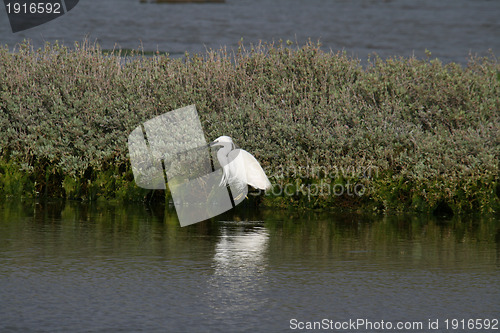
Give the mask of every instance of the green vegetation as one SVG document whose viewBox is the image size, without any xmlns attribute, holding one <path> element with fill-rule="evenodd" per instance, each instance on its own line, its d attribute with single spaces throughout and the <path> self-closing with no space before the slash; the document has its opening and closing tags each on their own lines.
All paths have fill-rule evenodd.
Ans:
<svg viewBox="0 0 500 333">
<path fill-rule="evenodd" d="M 242 46 L 232 53 L 222 49 L 176 59 L 163 55 L 147 57 L 139 53 L 122 57 L 119 51 L 103 52 L 95 45 L 77 44 L 71 49 L 60 45 L 49 45 L 37 51 L 26 42 L 10 53 L 7 47 L 0 48 L 0 196 L 45 196 L 84 199 L 144 200 L 149 192 L 135 186 L 129 164 L 127 148 L 128 134 L 141 123 L 157 115 L 190 104 L 196 104 L 207 139 L 211 140 L 221 135 L 231 135 L 237 144 L 255 155 L 277 187 L 262 199 L 264 205 L 313 208 L 336 207 L 358 208 L 382 211 L 419 211 L 443 213 L 500 210 L 500 66 L 494 56 L 483 58 L 472 57 L 465 68 L 455 63 L 443 64 L 437 59 L 420 60 L 413 58 L 369 59 L 366 66 L 342 53 L 325 52 L 312 43 L 299 47 L 281 45 L 259 45 L 247 50 Z"/>
</svg>

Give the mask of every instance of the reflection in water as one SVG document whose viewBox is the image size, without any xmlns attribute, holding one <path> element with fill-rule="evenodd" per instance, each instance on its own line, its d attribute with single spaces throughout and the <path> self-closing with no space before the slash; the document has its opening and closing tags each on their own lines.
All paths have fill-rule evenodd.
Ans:
<svg viewBox="0 0 500 333">
<path fill-rule="evenodd" d="M 44 202 L 36 204 L 0 204 L 0 332 L 135 331 L 189 332 L 208 331 L 253 332 L 258 331 L 287 332 L 290 318 L 306 320 L 367 318 L 371 320 L 419 320 L 455 318 L 491 318 L 498 315 L 500 292 L 499 217 L 454 217 L 448 221 L 429 216 L 404 215 L 384 216 L 352 214 L 235 210 L 213 220 L 181 228 L 175 214 L 160 206 L 124 205 Z"/>
<path fill-rule="evenodd" d="M 266 299 L 261 292 L 266 289 L 265 273 L 266 267 L 266 254 L 269 237 L 269 233 L 262 222 L 241 222 L 230 221 L 221 223 L 220 230 L 213 260 L 214 273 L 210 281 L 207 296 L 215 314 L 222 316 L 233 316 L 237 314 L 261 310 Z"/>
</svg>

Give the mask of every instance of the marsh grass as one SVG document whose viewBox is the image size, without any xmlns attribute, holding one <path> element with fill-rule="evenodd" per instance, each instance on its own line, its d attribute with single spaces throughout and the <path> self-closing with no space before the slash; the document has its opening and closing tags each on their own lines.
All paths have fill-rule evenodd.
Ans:
<svg viewBox="0 0 500 333">
<path fill-rule="evenodd" d="M 281 44 L 262 44 L 230 51 L 220 49 L 174 59 L 166 55 L 147 56 L 129 51 L 125 59 L 117 50 L 104 52 L 88 42 L 76 43 L 71 49 L 54 43 L 36 51 L 27 41 L 10 53 L 6 47 L 0 48 L 0 189 L 4 196 L 37 196 L 42 195 L 93 200 L 98 198 L 131 200 L 144 198 L 147 193 L 134 185 L 128 159 L 127 136 L 135 127 L 154 116 L 190 104 L 196 104 L 207 140 L 228 134 L 242 147 L 255 155 L 275 184 L 293 183 L 298 179 L 285 171 L 319 167 L 323 172 L 301 177 L 300 182 L 309 186 L 324 179 L 332 183 L 361 183 L 369 190 L 362 196 L 354 197 L 324 194 L 312 198 L 299 191 L 292 196 L 268 195 L 262 201 L 268 205 L 310 207 L 359 207 L 377 210 L 451 211 L 455 213 L 474 211 L 490 211 L 499 209 L 500 111 L 500 66 L 493 55 L 486 58 L 471 57 L 467 66 L 441 63 L 438 59 L 394 58 L 384 59 L 372 56 L 365 65 L 343 53 L 323 52 L 318 44 L 310 43 L 300 47 Z M 346 172 L 339 174 L 338 170 L 367 170 L 378 170 L 370 175 Z"/>
</svg>

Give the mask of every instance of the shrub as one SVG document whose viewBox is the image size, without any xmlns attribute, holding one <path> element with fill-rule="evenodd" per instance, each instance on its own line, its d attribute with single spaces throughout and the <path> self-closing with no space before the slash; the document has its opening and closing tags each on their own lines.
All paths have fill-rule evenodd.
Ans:
<svg viewBox="0 0 500 333">
<path fill-rule="evenodd" d="M 309 185 L 325 177 L 332 182 L 358 181 L 369 189 L 361 199 L 327 194 L 313 200 L 315 207 L 360 205 L 382 210 L 432 210 L 445 203 L 455 212 L 497 209 L 499 205 L 500 115 L 500 67 L 494 56 L 483 58 L 472 57 L 465 68 L 455 63 L 443 64 L 438 60 L 409 58 L 369 59 L 366 66 L 342 53 L 323 52 L 317 44 L 309 43 L 301 47 L 292 47 L 281 44 L 262 44 L 229 52 L 224 49 L 173 59 L 166 55 L 144 56 L 137 52 L 122 58 L 120 51 L 106 52 L 86 42 L 70 48 L 56 44 L 35 51 L 27 41 L 11 53 L 6 47 L 0 48 L 0 157 L 3 165 L 15 166 L 26 175 L 22 187 L 24 192 L 91 199 L 99 196 L 129 198 L 122 188 L 133 180 L 128 165 L 127 136 L 137 125 L 157 115 L 190 104 L 196 104 L 208 141 L 222 135 L 232 136 L 237 144 L 255 155 L 275 184 L 295 181 L 296 177 L 289 170 L 322 170 L 302 177 Z M 263 200 L 268 205 L 303 203 L 305 207 L 312 201 L 299 192 L 295 197 L 269 196 Z M 1 184 L 11 183 L 3 167 Z M 109 181 L 120 186 L 106 184 L 102 175 L 112 176 Z M 137 193 L 142 199 L 145 192 L 131 189 L 126 193 Z M 378 171 L 367 176 L 361 170 Z"/>
</svg>

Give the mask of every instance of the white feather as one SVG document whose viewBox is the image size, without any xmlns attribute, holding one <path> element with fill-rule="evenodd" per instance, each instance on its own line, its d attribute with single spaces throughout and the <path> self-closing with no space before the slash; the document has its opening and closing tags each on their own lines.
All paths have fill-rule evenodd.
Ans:
<svg viewBox="0 0 500 333">
<path fill-rule="evenodd" d="M 218 159 L 223 169 L 223 175 L 220 184 L 222 186 L 226 186 L 229 184 L 238 188 L 238 190 L 242 190 L 245 186 L 249 185 L 257 189 L 266 190 L 270 188 L 271 184 L 264 171 L 255 157 L 246 151 L 241 149 L 234 149 L 234 145 L 232 139 L 226 136 L 222 136 L 215 140 L 212 145 L 221 145 L 222 147 L 217 154 Z"/>
</svg>

